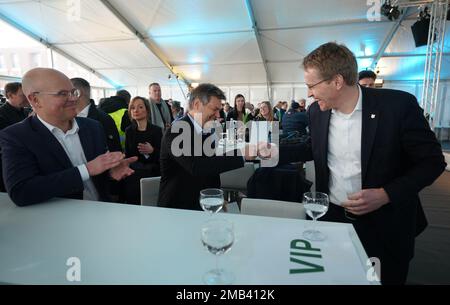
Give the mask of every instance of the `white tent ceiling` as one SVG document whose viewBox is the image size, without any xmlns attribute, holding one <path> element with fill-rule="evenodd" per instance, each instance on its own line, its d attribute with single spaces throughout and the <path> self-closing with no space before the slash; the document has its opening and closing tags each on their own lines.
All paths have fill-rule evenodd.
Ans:
<svg viewBox="0 0 450 305">
<path fill-rule="evenodd" d="M 320 44 L 330 41 L 335 41 L 346 44 L 356 55 L 361 69 L 369 67 L 396 23 L 382 17 L 380 22 L 370 22 L 367 18 L 367 13 L 371 6 L 364 0 L 328 0 L 322 1 L 290 0 L 117 0 L 104 1 L 96 0 L 43 0 L 39 1 L 9 0 L 0 0 L 0 18 L 37 38 L 42 38 L 47 45 L 65 53 L 82 65 L 90 68 L 116 86 L 144 86 L 155 81 L 165 85 L 175 85 L 176 79 L 168 79 L 171 69 L 189 82 L 210 82 L 222 85 L 265 85 L 268 81 L 272 84 L 295 84 L 303 82 L 302 70 L 298 67 L 302 58 Z M 416 8 L 411 8 L 385 50 L 378 65 L 381 77 L 387 80 L 420 80 L 423 76 L 426 47 L 415 48 L 410 26 L 415 22 Z M 450 55 L 443 56 L 442 78 L 450 79 Z M 445 52 L 450 53 L 449 39 L 445 40 Z M 253 18 L 258 30 L 256 34 L 253 28 Z M 76 9 L 80 2 L 80 11 Z"/>
</svg>

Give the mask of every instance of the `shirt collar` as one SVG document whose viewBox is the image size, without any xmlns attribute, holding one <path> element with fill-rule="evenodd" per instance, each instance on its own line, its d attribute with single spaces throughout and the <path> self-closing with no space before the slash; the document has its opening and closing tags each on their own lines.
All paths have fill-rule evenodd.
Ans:
<svg viewBox="0 0 450 305">
<path fill-rule="evenodd" d="M 64 134 L 64 132 L 59 128 L 48 123 L 41 118 L 39 117 L 41 116 L 37 115 L 36 116 L 41 122 L 52 134 L 58 131 L 59 131 Z M 65 135 L 75 134 L 78 132 L 79 128 L 79 127 L 75 119 L 73 119 L 72 122 L 72 128 L 65 133 Z"/>
<path fill-rule="evenodd" d="M 81 111 L 80 112 L 77 116 L 80 117 L 87 118 L 88 116 L 89 110 L 91 105 L 90 103 Z"/>
<path fill-rule="evenodd" d="M 188 115 L 188 116 L 192 123 L 193 123 L 194 127 L 195 130 L 197 134 L 201 134 L 203 133 L 203 129 L 198 123 L 190 114 L 189 112 Z"/>
<path fill-rule="evenodd" d="M 339 115 L 351 117 L 356 111 L 362 111 L 362 91 L 360 85 L 357 85 L 359 94 L 357 103 L 353 111 L 349 114 L 344 114 L 334 109 L 331 110 L 332 114 L 339 114 Z"/>
</svg>

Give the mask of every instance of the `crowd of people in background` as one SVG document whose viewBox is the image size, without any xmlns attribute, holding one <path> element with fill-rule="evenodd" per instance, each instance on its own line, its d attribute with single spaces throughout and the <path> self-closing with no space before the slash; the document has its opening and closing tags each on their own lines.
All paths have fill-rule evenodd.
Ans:
<svg viewBox="0 0 450 305">
<path fill-rule="evenodd" d="M 72 78 L 71 82 L 79 94 L 77 108 L 77 117 L 89 118 L 97 121 L 102 125 L 108 152 L 124 152 L 127 157 L 137 157 L 138 161 L 131 166 L 135 174 L 121 182 L 110 181 L 110 191 L 114 201 L 135 204 L 140 204 L 139 178 L 160 176 L 159 155 L 162 136 L 165 130 L 175 121 L 182 119 L 190 111 L 181 107 L 181 102 L 170 98 L 166 100 L 162 98 L 161 86 L 157 83 L 149 84 L 149 97 L 133 96 L 126 90 L 118 90 L 115 95 L 95 101 L 91 98 L 91 86 L 87 80 L 80 78 Z M 232 104 L 223 100 L 220 115 L 217 120 L 220 124 L 234 120 L 242 122 L 244 125 L 251 121 L 266 121 L 277 125 L 285 137 L 302 136 L 308 133 L 307 101 L 303 98 L 289 102 L 280 100 L 274 105 L 268 101 L 261 101 L 255 105 L 247 101 L 243 94 L 236 94 Z M 5 94 L 0 110 L 0 130 L 23 120 L 34 113 L 22 89 L 22 84 L 16 82 L 5 85 Z M 376 75 L 373 71 L 361 71 L 359 75 L 359 82 L 361 86 L 374 87 Z M 0 191 L 6 191 L 2 176 L 0 180 Z M 248 130 L 246 138 L 248 142 Z"/>
<path fill-rule="evenodd" d="M 410 260 L 414 252 L 414 238 L 428 225 L 417 193 L 437 178 L 446 166 L 441 148 L 414 96 L 398 90 L 374 90 L 376 74 L 371 71 L 361 71 L 358 76 L 355 56 L 346 46 L 326 42 L 302 60 L 308 96 L 315 101 L 308 106 L 305 99 L 278 102 L 262 101 L 255 106 L 241 94 L 236 95 L 231 106 L 226 100 L 224 92 L 214 84 L 201 84 L 190 92 L 186 112 L 178 101 L 162 99 L 161 85 L 154 83 L 149 84 L 148 97 L 132 96 L 127 90 L 119 90 L 116 95 L 95 102 L 91 97 L 91 86 L 85 79 L 68 77 L 55 69 L 36 68 L 26 72 L 21 83 L 10 83 L 5 86 L 6 101 L 0 108 L 0 143 L 3 173 L 0 186 L 19 207 L 40 203 L 55 197 L 140 204 L 140 178 L 161 176 L 157 206 L 185 209 L 200 209 L 198 193 L 202 189 L 220 187 L 220 173 L 243 167 L 245 161 L 253 161 L 257 156 L 264 160 L 279 152 L 279 165 L 314 160 L 316 177 L 315 188 L 330 195 L 330 207 L 323 220 L 352 223 L 369 257 L 379 257 L 383 264 L 382 284 L 400 284 L 405 283 Z M 233 121 L 245 124 L 252 121 L 263 122 L 279 127 L 284 138 L 298 137 L 305 141 L 293 146 L 280 145 L 278 151 L 266 143 L 261 146 L 248 143 L 230 155 L 207 154 L 203 151 L 197 156 L 194 151 L 200 142 L 202 148 L 208 143 L 214 149 L 214 133 L 208 125 L 215 120 L 222 124 Z M 187 155 L 177 143 L 177 139 L 185 130 L 189 146 Z M 173 147 L 183 151 L 180 155 Z"/>
</svg>

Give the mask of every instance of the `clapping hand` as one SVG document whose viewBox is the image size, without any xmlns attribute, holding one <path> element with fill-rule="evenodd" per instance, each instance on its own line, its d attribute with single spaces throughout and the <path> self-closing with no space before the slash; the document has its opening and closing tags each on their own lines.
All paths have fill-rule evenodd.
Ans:
<svg viewBox="0 0 450 305">
<path fill-rule="evenodd" d="M 154 150 L 153 146 L 148 142 L 144 142 L 146 143 L 139 143 L 137 147 L 139 152 L 142 154 L 146 154 L 150 155 Z"/>
<path fill-rule="evenodd" d="M 87 169 L 90 176 L 96 176 L 114 167 L 118 166 L 125 156 L 122 152 L 107 152 L 107 153 L 100 155 L 86 164 Z"/>
<path fill-rule="evenodd" d="M 258 145 L 258 157 L 262 159 L 262 160 L 266 160 L 277 157 L 279 153 L 278 147 L 274 144 L 269 143 L 265 142 L 259 142 Z"/>
<path fill-rule="evenodd" d="M 132 163 L 138 160 L 138 157 L 134 156 L 136 157 L 132 157 L 125 159 L 121 160 L 119 164 L 116 166 L 110 169 L 110 176 L 115 180 L 119 181 L 133 174 L 135 172 L 128 166 Z"/>
</svg>

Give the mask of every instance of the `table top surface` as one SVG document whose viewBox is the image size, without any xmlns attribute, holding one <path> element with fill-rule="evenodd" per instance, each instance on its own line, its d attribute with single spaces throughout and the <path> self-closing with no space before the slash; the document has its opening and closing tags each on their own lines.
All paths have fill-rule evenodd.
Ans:
<svg viewBox="0 0 450 305">
<path fill-rule="evenodd" d="M 234 223 L 235 241 L 230 251 L 219 257 L 219 265 L 234 273 L 236 284 L 373 284 L 367 280 L 367 256 L 352 225 L 318 221 L 315 226 L 327 235 L 326 241 L 307 243 L 301 233 L 312 225 L 311 221 L 291 219 L 230 214 L 224 213 L 211 216 L 205 212 L 65 199 L 53 199 L 48 202 L 28 207 L 18 207 L 13 204 L 7 194 L 0 193 L 0 283 L 20 284 L 202 284 L 202 275 L 215 266 L 215 257 L 202 246 L 200 235 L 202 224 L 213 217 L 225 218 Z M 67 276 L 73 265 L 73 257 L 78 263 L 81 282 L 71 282 Z"/>
</svg>

